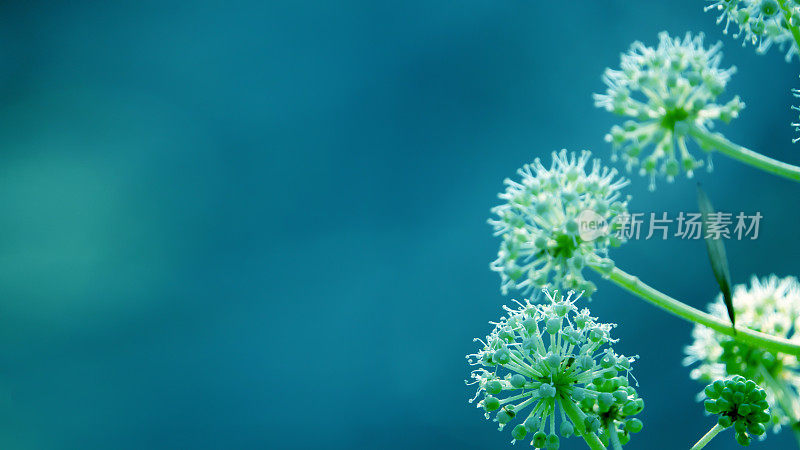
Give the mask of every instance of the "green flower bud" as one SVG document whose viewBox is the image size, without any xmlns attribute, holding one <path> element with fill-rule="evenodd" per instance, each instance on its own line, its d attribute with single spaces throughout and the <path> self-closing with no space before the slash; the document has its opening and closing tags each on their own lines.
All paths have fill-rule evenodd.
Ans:
<svg viewBox="0 0 800 450">
<path fill-rule="evenodd" d="M 526 378 L 520 374 L 516 374 L 511 377 L 509 381 L 510 383 L 513 387 L 518 389 L 523 387 L 526 383 Z"/>
<path fill-rule="evenodd" d="M 546 445 L 546 449 L 549 450 L 558 450 L 559 448 L 559 440 L 558 436 L 554 434 L 550 434 L 547 438 Z"/>
<path fill-rule="evenodd" d="M 749 446 L 751 440 L 747 434 L 745 433 L 736 433 L 735 437 L 737 442 L 741 445 L 744 446 Z"/>
<path fill-rule="evenodd" d="M 527 430 L 525 426 L 523 424 L 519 424 L 514 427 L 512 431 L 512 435 L 515 440 L 523 440 L 527 434 Z"/>
<path fill-rule="evenodd" d="M 606 412 L 614 402 L 614 398 L 610 393 L 605 392 L 598 395 L 598 405 L 601 412 Z"/>
<path fill-rule="evenodd" d="M 487 396 L 483 401 L 483 405 L 485 410 L 488 411 L 492 411 L 497 410 L 500 406 L 499 400 L 496 398 L 491 396 Z"/>
<path fill-rule="evenodd" d="M 641 431 L 643 427 L 643 423 L 638 419 L 633 418 L 635 419 L 629 419 L 626 423 L 626 430 L 632 433 L 637 433 Z"/>
<path fill-rule="evenodd" d="M 560 426 L 560 432 L 561 436 L 567 438 L 571 437 L 574 433 L 574 427 L 571 422 L 567 421 L 563 421 Z"/>
<path fill-rule="evenodd" d="M 495 352 L 493 356 L 493 360 L 500 364 L 507 364 L 510 360 L 511 355 L 507 348 L 504 347 L 499 349 Z"/>
<path fill-rule="evenodd" d="M 587 432 L 594 432 L 599 429 L 601 425 L 600 421 L 598 417 L 594 415 L 587 415 L 584 421 L 584 425 Z"/>
<path fill-rule="evenodd" d="M 554 335 L 558 333 L 561 329 L 561 319 L 559 318 L 554 318 L 549 320 L 548 321 L 546 327 L 548 333 Z"/>
<path fill-rule="evenodd" d="M 536 448 L 544 448 L 544 447 L 546 443 L 547 437 L 545 433 L 541 431 L 537 431 L 534 435 L 532 441 L 532 445 Z"/>
<path fill-rule="evenodd" d="M 502 391 L 502 385 L 499 381 L 495 380 L 492 380 L 487 383 L 485 388 L 487 392 L 488 393 L 493 395 L 498 394 Z"/>
</svg>

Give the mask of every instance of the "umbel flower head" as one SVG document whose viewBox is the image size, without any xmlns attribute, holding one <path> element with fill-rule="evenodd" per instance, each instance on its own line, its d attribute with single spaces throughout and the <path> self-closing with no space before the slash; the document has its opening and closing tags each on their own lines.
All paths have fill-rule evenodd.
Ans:
<svg viewBox="0 0 800 450">
<path fill-rule="evenodd" d="M 583 277 L 582 271 L 587 262 L 611 269 L 614 263 L 607 257 L 608 248 L 620 245 L 624 240 L 611 231 L 620 224 L 617 219 L 627 215 L 627 202 L 629 197 L 623 198 L 620 191 L 629 181 L 617 177 L 617 171 L 602 166 L 599 160 L 590 161 L 590 152 L 584 151 L 579 155 L 563 150 L 553 154 L 549 169 L 538 159 L 518 170 L 519 180 L 505 179 L 506 190 L 498 196 L 505 202 L 491 210 L 497 217 L 488 221 L 502 240 L 497 258 L 489 267 L 501 275 L 501 290 L 505 294 L 512 289 L 520 289 L 525 293 L 548 286 L 579 291 L 589 298 L 596 289 L 594 284 Z M 588 220 L 607 225 L 607 229 L 588 235 L 580 230 L 581 224 Z"/>
<path fill-rule="evenodd" d="M 712 4 L 705 7 L 706 11 L 718 11 L 717 23 L 725 23 L 723 31 L 726 35 L 733 24 L 737 29 L 732 36 L 736 39 L 742 38 L 744 47 L 749 40 L 758 53 L 764 53 L 776 44 L 782 51 L 786 51 L 786 61 L 790 61 L 793 55 L 798 53 L 797 45 L 792 35 L 790 25 L 796 27 L 800 21 L 800 7 L 796 1 L 792 0 L 784 1 L 783 10 L 777 0 L 706 0 Z"/>
<path fill-rule="evenodd" d="M 709 385 L 703 390 L 706 398 L 704 405 L 705 409 L 708 413 L 718 415 L 718 424 L 726 429 L 734 425 L 736 442 L 744 446 L 750 445 L 751 435 L 763 437 L 765 433 L 764 423 L 770 422 L 769 405 L 766 399 L 767 395 L 765 391 L 753 381 L 737 375 L 725 380 L 720 379 Z"/>
<path fill-rule="evenodd" d="M 649 47 L 638 41 L 633 43 L 628 52 L 621 55 L 620 70 L 607 69 L 602 79 L 607 86 L 606 94 L 594 94 L 596 105 L 616 114 L 631 118 L 620 125 L 615 125 L 605 139 L 613 145 L 612 159 L 621 157 L 629 171 L 638 165 L 640 174 L 650 176 L 650 190 L 655 188 L 655 175 L 663 175 L 671 182 L 683 169 L 690 178 L 695 169 L 704 164 L 689 152 L 686 141 L 691 127 L 707 131 L 718 119 L 726 123 L 738 116 L 744 105 L 737 96 L 723 105 L 715 102 L 723 92 L 736 67 L 720 69 L 721 43 L 705 48 L 702 33 L 695 36 L 687 33 L 683 39 L 670 37 L 666 32 L 661 32 L 657 48 Z"/>
<path fill-rule="evenodd" d="M 611 338 L 610 332 L 614 325 L 598 323 L 586 308 L 580 311 L 573 304 L 579 298 L 571 292 L 565 297 L 545 291 L 549 304 L 518 303 L 516 310 L 505 306 L 507 315 L 494 324 L 494 330 L 486 337 L 477 353 L 466 356 L 470 364 L 479 367 L 471 373 L 472 384 L 477 386 L 477 392 L 471 403 L 478 399 L 477 407 L 483 409 L 487 420 L 493 416 L 501 431 L 507 425 L 512 426 L 512 443 L 530 438 L 533 447 L 554 450 L 559 448 L 559 436 L 565 438 L 582 433 L 597 433 L 607 446 L 609 441 L 623 444 L 629 441 L 630 434 L 642 430 L 642 421 L 632 417 L 642 411 L 644 404 L 629 381 L 632 362 L 636 359 L 616 354 L 611 347 L 616 341 Z"/>
<path fill-rule="evenodd" d="M 800 366 L 796 357 L 781 353 L 775 353 L 741 343 L 700 325 L 696 325 L 692 333 L 693 343 L 685 349 L 687 355 L 684 361 L 686 365 L 699 364 L 690 373 L 691 378 L 705 382 L 738 374 L 752 380 L 765 388 L 767 401 L 772 405 L 770 422 L 776 432 L 781 425 L 797 421 L 800 416 L 800 406 L 797 401 L 800 390 Z M 800 287 L 796 277 L 781 278 L 772 275 L 764 279 L 752 278 L 750 286 L 738 285 L 734 287 L 733 302 L 737 325 L 800 343 Z M 709 312 L 716 317 L 726 318 L 728 314 L 720 295 L 709 307 Z"/>
</svg>

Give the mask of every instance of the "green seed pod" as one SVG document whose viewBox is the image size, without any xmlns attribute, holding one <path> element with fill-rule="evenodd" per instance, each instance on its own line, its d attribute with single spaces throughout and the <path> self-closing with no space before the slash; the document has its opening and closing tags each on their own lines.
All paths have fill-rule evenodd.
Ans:
<svg viewBox="0 0 800 450">
<path fill-rule="evenodd" d="M 604 392 L 599 395 L 597 401 L 598 399 L 598 405 L 601 412 L 606 412 L 609 410 L 610 406 L 614 404 L 614 398 L 610 393 Z"/>
<path fill-rule="evenodd" d="M 502 384 L 498 381 L 496 380 L 492 380 L 487 383 L 485 388 L 487 393 L 494 395 L 499 394 L 502 390 Z"/>
<path fill-rule="evenodd" d="M 541 431 L 537 431 L 534 435 L 532 441 L 532 445 L 536 448 L 542 448 L 544 447 L 546 443 L 547 437 L 545 433 Z"/>
<path fill-rule="evenodd" d="M 499 400 L 496 398 L 491 396 L 487 396 L 483 401 L 483 405 L 486 411 L 492 411 L 497 410 L 500 406 Z"/>
<path fill-rule="evenodd" d="M 550 434 L 547 438 L 546 445 L 546 449 L 549 450 L 558 450 L 559 448 L 559 444 L 560 444 L 558 436 L 555 434 Z"/>
<path fill-rule="evenodd" d="M 764 434 L 766 430 L 765 429 L 764 425 L 760 423 L 750 423 L 747 428 L 748 433 L 758 436 L 760 436 Z"/>
<path fill-rule="evenodd" d="M 562 326 L 561 319 L 559 318 L 555 318 L 548 320 L 546 327 L 547 331 L 549 334 L 554 335 L 558 333 L 561 329 L 561 324 Z"/>
<path fill-rule="evenodd" d="M 751 440 L 749 436 L 745 433 L 736 433 L 735 437 L 737 442 L 741 445 L 744 446 L 749 446 Z"/>
<path fill-rule="evenodd" d="M 533 432 L 538 429 L 540 423 L 537 417 L 533 416 L 530 416 L 525 420 L 524 425 L 526 429 L 530 432 Z"/>
<path fill-rule="evenodd" d="M 600 427 L 601 423 L 598 417 L 594 415 L 587 415 L 584 421 L 584 425 L 587 432 L 593 432 L 597 431 Z"/>
<path fill-rule="evenodd" d="M 511 385 L 515 388 L 519 389 L 523 387 L 524 386 L 526 382 L 526 378 L 523 376 L 519 374 L 514 374 L 510 379 L 509 381 Z"/>
<path fill-rule="evenodd" d="M 571 422 L 567 421 L 563 421 L 560 426 L 560 427 L 559 431 L 562 437 L 567 438 L 571 437 L 574 433 L 574 427 Z"/>
<path fill-rule="evenodd" d="M 493 360 L 500 364 L 507 364 L 510 360 L 511 355 L 509 351 L 506 347 L 502 347 L 495 352 L 493 356 Z"/>
<path fill-rule="evenodd" d="M 527 431 L 526 427 L 522 424 L 519 424 L 514 427 L 512 431 L 512 435 L 515 440 L 522 440 L 526 437 L 527 433 Z"/>
</svg>

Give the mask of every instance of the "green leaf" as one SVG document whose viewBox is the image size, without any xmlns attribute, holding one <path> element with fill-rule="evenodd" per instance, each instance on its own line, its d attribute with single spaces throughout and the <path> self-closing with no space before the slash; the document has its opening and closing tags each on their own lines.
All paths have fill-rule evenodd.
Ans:
<svg viewBox="0 0 800 450">
<path fill-rule="evenodd" d="M 735 326 L 735 313 L 732 301 L 730 276 L 728 263 L 725 248 L 722 239 L 714 239 L 708 235 L 707 231 L 708 227 L 708 218 L 710 214 L 715 213 L 713 207 L 708 197 L 701 187 L 699 183 L 697 184 L 699 209 L 702 216 L 702 231 L 705 241 L 712 270 L 720 288 L 731 323 Z"/>
</svg>

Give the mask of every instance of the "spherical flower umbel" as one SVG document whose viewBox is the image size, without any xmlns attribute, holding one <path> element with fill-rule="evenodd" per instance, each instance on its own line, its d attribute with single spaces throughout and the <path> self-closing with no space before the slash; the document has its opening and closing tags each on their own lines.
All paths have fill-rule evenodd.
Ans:
<svg viewBox="0 0 800 450">
<path fill-rule="evenodd" d="M 733 24 L 738 28 L 733 35 L 734 39 L 742 38 L 744 46 L 748 41 L 755 46 L 758 53 L 764 53 L 776 44 L 782 51 L 786 51 L 786 58 L 787 62 L 791 60 L 792 56 L 798 53 L 798 49 L 790 28 L 800 24 L 800 7 L 796 1 L 792 0 L 784 1 L 783 9 L 778 0 L 706 0 L 710 3 L 704 10 L 718 11 L 717 23 L 725 23 L 723 31 L 726 35 Z"/>
<path fill-rule="evenodd" d="M 671 182 L 682 170 L 691 178 L 695 169 L 704 164 L 689 152 L 687 141 L 692 127 L 706 131 L 718 120 L 727 123 L 738 115 L 744 105 L 737 96 L 723 105 L 715 102 L 723 92 L 736 67 L 720 68 L 721 55 L 721 43 L 705 48 L 702 33 L 695 36 L 687 33 L 683 39 L 670 37 L 666 32 L 661 32 L 657 48 L 649 47 L 638 41 L 633 43 L 628 52 L 621 55 L 620 70 L 607 69 L 602 79 L 607 86 L 606 94 L 594 94 L 596 105 L 618 115 L 630 117 L 622 126 L 614 126 L 605 139 L 613 144 L 612 160 L 621 157 L 629 170 L 638 165 L 640 174 L 650 176 L 650 189 L 654 189 L 656 175 L 663 175 Z"/>
<path fill-rule="evenodd" d="M 608 249 L 621 244 L 624 238 L 617 236 L 613 228 L 619 224 L 618 218 L 626 216 L 628 196 L 623 198 L 620 191 L 629 181 L 617 177 L 617 171 L 602 166 L 599 160 L 590 161 L 590 152 L 584 151 L 579 155 L 563 150 L 552 154 L 552 163 L 548 169 L 538 158 L 531 164 L 527 164 L 517 171 L 520 177 L 517 181 L 505 179 L 506 190 L 498 196 L 505 202 L 491 210 L 497 217 L 488 221 L 502 240 L 497 259 L 489 267 L 501 275 L 501 289 L 504 294 L 513 289 L 521 289 L 525 294 L 536 288 L 550 287 L 582 291 L 587 298 L 595 291 L 595 285 L 581 275 L 585 265 L 591 263 L 607 268 L 613 267 L 613 263 L 607 256 Z M 589 234 L 581 233 L 581 226 L 587 219 L 603 226 Z"/>
<path fill-rule="evenodd" d="M 549 304 L 518 303 L 517 309 L 506 307 L 507 316 L 501 318 L 485 341 L 476 338 L 482 345 L 478 352 L 467 357 L 471 365 L 480 367 L 471 373 L 472 384 L 477 386 L 477 394 L 470 402 L 480 398 L 476 406 L 484 410 L 487 420 L 493 415 L 501 430 L 507 425 L 512 426 L 512 442 L 530 439 L 533 446 L 550 450 L 559 449 L 559 436 L 564 438 L 583 433 L 595 433 L 608 445 L 609 441 L 623 444 L 629 441 L 631 434 L 641 430 L 642 422 L 633 417 L 643 409 L 644 403 L 630 383 L 631 364 L 635 359 L 616 354 L 611 347 L 615 341 L 609 336 L 613 325 L 600 323 L 585 309 L 579 311 L 574 305 L 576 298 L 571 291 L 566 297 L 546 292 Z"/>
<path fill-rule="evenodd" d="M 697 324 L 692 333 L 694 341 L 686 350 L 685 365 L 699 364 L 690 373 L 691 378 L 704 382 L 735 375 L 743 376 L 763 386 L 767 394 L 767 400 L 771 405 L 771 423 L 775 431 L 779 431 L 781 425 L 800 420 L 800 406 L 797 399 L 800 392 L 800 365 L 796 357 L 781 353 L 775 353 L 744 344 Z M 753 277 L 749 286 L 739 285 L 734 287 L 733 302 L 737 325 L 800 343 L 800 284 L 795 277 L 780 278 L 772 275 L 763 279 Z M 708 308 L 712 315 L 722 318 L 728 317 L 721 295 Z"/>
<path fill-rule="evenodd" d="M 750 445 L 751 435 L 763 437 L 765 433 L 764 424 L 770 421 L 769 406 L 766 391 L 753 381 L 737 375 L 725 380 L 720 379 L 709 385 L 704 389 L 705 400 L 704 405 L 705 409 L 708 413 L 718 415 L 718 424 L 724 428 L 734 426 L 736 442 L 744 446 Z"/>
</svg>

